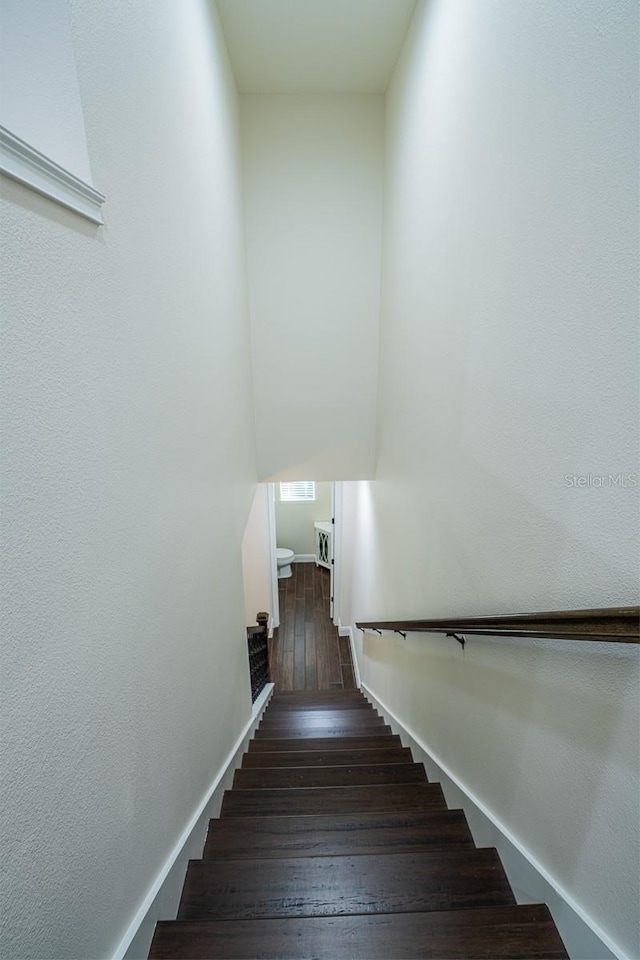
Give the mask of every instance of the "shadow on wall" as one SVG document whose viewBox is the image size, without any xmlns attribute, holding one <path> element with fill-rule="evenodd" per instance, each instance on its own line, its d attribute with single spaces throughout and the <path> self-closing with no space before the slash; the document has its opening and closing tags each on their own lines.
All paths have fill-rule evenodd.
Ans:
<svg viewBox="0 0 640 960">
<path fill-rule="evenodd" d="M 271 565 L 269 527 L 269 487 L 265 484 L 258 484 L 247 522 L 242 543 L 242 559 L 245 608 L 245 623 L 247 627 L 255 625 L 257 611 L 267 611 L 273 616 L 271 592 Z"/>
<path fill-rule="evenodd" d="M 464 650 L 451 638 L 430 634 L 399 635 L 366 633 L 363 645 L 364 658 L 384 671 L 375 670 L 375 689 L 386 703 L 399 676 L 404 681 L 404 708 L 396 711 L 406 726 L 421 735 L 425 744 L 500 819 L 559 881 L 568 886 L 588 868 L 582 853 L 591 846 L 602 847 L 602 857 L 607 857 L 607 838 L 602 836 L 603 819 L 610 821 L 620 787 L 637 779 L 638 745 L 629 728 L 636 702 L 637 649 L 626 645 L 571 641 L 469 637 Z M 569 818 L 548 816 L 545 798 L 551 785 L 556 805 L 572 813 Z M 633 813 L 610 828 L 627 835 L 633 847 Z M 563 876 L 551 867 L 561 850 Z M 621 876 L 627 872 L 621 863 Z"/>
</svg>

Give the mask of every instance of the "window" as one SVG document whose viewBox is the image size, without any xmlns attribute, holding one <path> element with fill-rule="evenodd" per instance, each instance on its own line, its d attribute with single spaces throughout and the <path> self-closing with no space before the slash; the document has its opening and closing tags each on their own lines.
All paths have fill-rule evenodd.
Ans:
<svg viewBox="0 0 640 960">
<path fill-rule="evenodd" d="M 315 501 L 315 481 L 298 481 L 294 482 L 280 483 L 280 500 L 283 502 L 304 502 Z"/>
</svg>

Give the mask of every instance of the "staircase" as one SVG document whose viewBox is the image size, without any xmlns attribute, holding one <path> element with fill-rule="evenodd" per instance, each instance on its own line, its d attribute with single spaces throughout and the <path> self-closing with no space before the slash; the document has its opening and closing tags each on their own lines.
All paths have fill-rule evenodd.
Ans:
<svg viewBox="0 0 640 960">
<path fill-rule="evenodd" d="M 220 818 L 211 822 L 202 860 L 189 863 L 177 920 L 158 923 L 150 953 L 151 960 L 251 960 L 258 957 L 268 960 L 357 960 L 439 958 L 510 958 L 564 958 L 568 957 L 546 905 L 517 905 L 495 849 L 475 848 L 463 811 L 447 809 L 440 784 L 427 782 L 426 773 L 358 690 L 275 693 L 234 779 L 233 789 L 225 793 Z"/>
</svg>

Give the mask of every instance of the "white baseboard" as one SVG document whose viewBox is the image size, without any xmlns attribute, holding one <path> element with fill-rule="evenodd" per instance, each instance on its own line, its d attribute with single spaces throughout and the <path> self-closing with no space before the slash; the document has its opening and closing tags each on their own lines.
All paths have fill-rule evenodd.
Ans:
<svg viewBox="0 0 640 960">
<path fill-rule="evenodd" d="M 403 745 L 411 748 L 415 762 L 424 762 L 430 782 L 440 782 L 448 805 L 451 809 L 462 808 L 467 818 L 475 843 L 483 847 L 496 847 L 518 903 L 547 903 L 570 957 L 574 960 L 631 960 L 593 919 L 589 916 L 494 814 L 456 776 L 418 736 L 403 725 L 389 708 L 363 683 L 362 690 L 382 715 L 395 733 L 400 735 Z M 340 627 L 341 636 L 351 628 Z"/>
<path fill-rule="evenodd" d="M 315 562 L 316 558 L 315 554 L 295 554 L 292 563 L 308 563 Z"/>
<path fill-rule="evenodd" d="M 355 680 L 357 688 L 361 688 L 361 680 L 358 662 L 356 654 L 353 630 L 351 626 L 342 626 L 339 620 L 338 623 L 338 632 L 339 636 L 348 637 L 350 648 Z"/>
<path fill-rule="evenodd" d="M 144 960 L 148 955 L 157 920 L 175 919 L 189 859 L 201 858 L 209 820 L 218 816 L 224 791 L 230 788 L 233 775 L 256 728 L 274 689 L 274 683 L 269 683 L 253 705 L 251 717 L 218 773 L 195 811 L 152 885 L 112 956 L 112 960 Z"/>
</svg>

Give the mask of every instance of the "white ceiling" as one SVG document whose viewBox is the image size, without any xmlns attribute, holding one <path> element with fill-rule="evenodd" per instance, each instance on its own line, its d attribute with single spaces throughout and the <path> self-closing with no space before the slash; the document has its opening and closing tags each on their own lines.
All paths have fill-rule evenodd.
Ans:
<svg viewBox="0 0 640 960">
<path fill-rule="evenodd" d="M 415 6 L 415 0 L 216 0 L 239 90 L 244 93 L 381 93 L 385 91 Z"/>
</svg>

